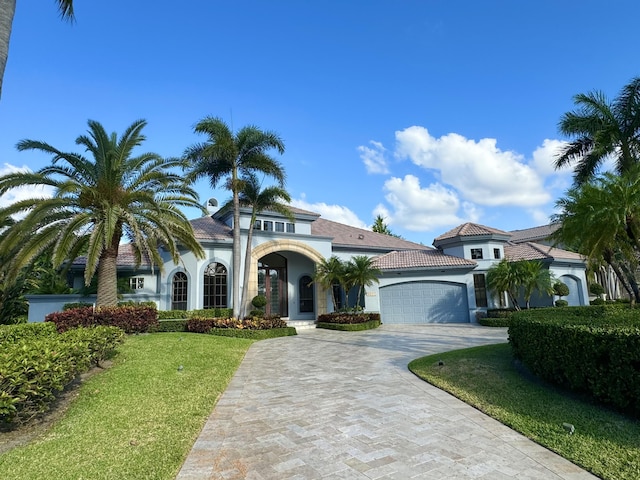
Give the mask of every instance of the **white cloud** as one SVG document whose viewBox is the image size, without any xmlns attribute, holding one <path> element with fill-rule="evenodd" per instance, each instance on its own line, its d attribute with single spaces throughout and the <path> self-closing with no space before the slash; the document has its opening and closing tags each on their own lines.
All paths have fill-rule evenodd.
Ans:
<svg viewBox="0 0 640 480">
<path fill-rule="evenodd" d="M 566 142 L 553 139 L 545 139 L 542 144 L 533 153 L 530 165 L 543 177 L 547 177 L 556 175 L 569 176 L 574 172 L 571 166 L 566 166 L 560 169 L 556 170 L 554 165 L 561 148 L 567 144 Z"/>
<path fill-rule="evenodd" d="M 360 228 L 369 229 L 368 225 L 364 222 L 360 220 L 356 214 L 348 208 L 340 205 L 329 205 L 323 202 L 315 203 L 310 203 L 305 200 L 304 198 L 292 200 L 291 205 L 298 208 L 314 212 L 320 214 L 325 219 L 330 220 L 355 227 Z"/>
<path fill-rule="evenodd" d="M 385 174 L 389 173 L 387 162 L 385 155 L 386 150 L 381 142 L 374 141 L 368 142 L 373 146 L 372 148 L 365 146 L 358 146 L 357 149 L 360 154 L 360 157 L 365 165 L 367 172 L 371 174 Z"/>
<path fill-rule="evenodd" d="M 374 216 L 382 215 L 388 225 L 398 226 L 411 231 L 427 231 L 438 227 L 458 224 L 463 222 L 456 213 L 460 207 L 460 201 L 456 193 L 439 184 L 435 183 L 426 188 L 421 188 L 419 179 L 412 175 L 406 175 L 404 179 L 392 177 L 384 183 L 385 198 L 392 210 L 381 204 L 374 209 Z"/>
<path fill-rule="evenodd" d="M 27 187 L 15 188 L 10 190 L 0 197 L 0 208 L 6 207 L 18 201 L 33 198 L 50 198 L 53 194 L 53 189 L 48 186 L 31 186 Z M 30 172 L 31 170 L 26 166 L 19 167 L 6 163 L 5 162 L 1 168 L 0 166 L 0 176 L 20 172 Z"/>
<path fill-rule="evenodd" d="M 413 126 L 395 133 L 397 142 L 395 155 L 399 158 L 408 158 L 415 164 L 423 168 L 433 170 L 444 184 L 454 187 L 462 198 L 481 205 L 492 206 L 525 206 L 530 207 L 547 203 L 551 196 L 545 191 L 542 179 L 535 169 L 525 163 L 522 155 L 509 151 L 503 151 L 496 147 L 496 139 L 485 138 L 478 141 L 470 140 L 458 134 L 451 133 L 438 138 L 432 137 L 425 127 Z"/>
<path fill-rule="evenodd" d="M 536 226 L 539 225 L 545 225 L 550 223 L 550 216 L 548 212 L 540 209 L 532 209 L 528 211 L 534 221 Z"/>
</svg>

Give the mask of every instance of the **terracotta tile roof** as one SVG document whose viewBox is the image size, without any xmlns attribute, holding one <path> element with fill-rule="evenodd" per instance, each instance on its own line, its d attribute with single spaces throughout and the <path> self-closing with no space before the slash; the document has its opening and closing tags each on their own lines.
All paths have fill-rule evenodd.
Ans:
<svg viewBox="0 0 640 480">
<path fill-rule="evenodd" d="M 117 267 L 136 267 L 136 262 L 133 248 L 131 244 L 120 244 L 118 248 Z M 77 258 L 72 262 L 72 266 L 77 267 L 84 267 L 86 264 L 86 256 L 82 256 Z M 144 269 L 146 268 L 150 268 L 150 261 L 147 256 L 143 256 L 140 264 L 138 268 Z"/>
<path fill-rule="evenodd" d="M 512 237 L 511 235 L 510 241 L 514 243 L 520 243 L 528 241 L 539 241 L 548 239 L 552 233 L 553 233 L 559 228 L 560 224 L 550 224 L 524 229 L 511 231 Z"/>
<path fill-rule="evenodd" d="M 194 231 L 195 239 L 202 240 L 232 239 L 232 230 L 229 226 L 209 215 L 189 221 L 190 222 Z"/>
<path fill-rule="evenodd" d="M 585 257 L 579 254 L 553 247 L 532 242 L 526 242 L 522 243 L 504 245 L 505 257 L 512 261 L 523 260 L 559 260 L 586 261 Z"/>
<path fill-rule="evenodd" d="M 389 251 L 393 250 L 426 249 L 433 249 L 427 246 L 412 242 L 388 235 L 375 232 L 346 225 L 321 218 L 317 218 L 311 225 L 311 231 L 312 235 L 331 237 L 333 246 L 341 246 L 370 248 L 375 250 L 380 249 Z"/>
<path fill-rule="evenodd" d="M 478 224 L 467 222 L 452 229 L 437 237 L 433 242 L 463 236 L 471 236 L 494 235 L 500 235 L 509 237 L 510 233 L 497 229 Z"/>
<path fill-rule="evenodd" d="M 417 250 L 394 251 L 375 258 L 373 262 L 376 267 L 382 270 L 403 269 L 440 268 L 463 267 L 473 268 L 478 264 L 474 261 L 463 258 L 447 255 L 435 249 L 423 249 Z"/>
</svg>

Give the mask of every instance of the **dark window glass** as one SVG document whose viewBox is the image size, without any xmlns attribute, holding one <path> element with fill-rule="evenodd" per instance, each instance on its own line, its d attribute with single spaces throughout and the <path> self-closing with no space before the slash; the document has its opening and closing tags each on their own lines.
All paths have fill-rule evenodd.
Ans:
<svg viewBox="0 0 640 480">
<path fill-rule="evenodd" d="M 312 280 L 311 276 L 304 276 L 300 279 L 299 286 L 300 312 L 303 313 L 314 312 L 314 296 Z"/>
<path fill-rule="evenodd" d="M 295 233 L 295 224 L 289 223 L 286 224 L 286 229 L 287 233 Z"/>
<path fill-rule="evenodd" d="M 494 251 L 494 258 L 496 259 L 500 259 L 501 257 L 501 253 L 499 248 L 494 248 L 493 253 Z"/>
<path fill-rule="evenodd" d="M 256 220 L 253 228 L 256 230 L 261 230 L 262 227 L 261 220 Z"/>
<path fill-rule="evenodd" d="M 471 251 L 471 258 L 474 259 L 483 259 L 483 253 L 481 248 L 472 248 Z"/>
<path fill-rule="evenodd" d="M 484 274 L 473 274 L 474 283 L 474 287 L 477 307 L 488 307 L 487 300 L 486 285 L 485 278 Z"/>
<path fill-rule="evenodd" d="M 273 231 L 273 222 L 271 221 L 264 221 L 263 224 L 263 230 L 266 231 Z"/>
<path fill-rule="evenodd" d="M 172 293 L 171 310 L 187 310 L 187 302 L 188 282 L 186 274 L 182 272 L 178 272 L 173 276 L 172 287 Z"/>
<path fill-rule="evenodd" d="M 218 308 L 227 308 L 227 271 L 223 264 L 216 263 L 210 263 L 207 267 L 204 273 L 204 283 L 203 306 L 204 309 Z"/>
</svg>

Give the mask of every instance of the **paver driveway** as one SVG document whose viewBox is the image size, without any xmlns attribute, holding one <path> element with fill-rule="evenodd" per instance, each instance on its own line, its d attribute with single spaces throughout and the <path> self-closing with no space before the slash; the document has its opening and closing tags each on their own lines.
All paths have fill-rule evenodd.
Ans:
<svg viewBox="0 0 640 480">
<path fill-rule="evenodd" d="M 428 354 L 472 346 L 506 341 L 506 330 L 468 325 L 383 326 L 378 329 L 362 332 L 336 332 L 318 329 L 300 331 L 298 336 L 262 341 L 252 345 L 239 369 L 211 415 L 181 470 L 178 479 L 469 479 L 583 479 L 595 477 L 451 396 L 415 377 L 407 368 L 408 361 Z"/>
</svg>

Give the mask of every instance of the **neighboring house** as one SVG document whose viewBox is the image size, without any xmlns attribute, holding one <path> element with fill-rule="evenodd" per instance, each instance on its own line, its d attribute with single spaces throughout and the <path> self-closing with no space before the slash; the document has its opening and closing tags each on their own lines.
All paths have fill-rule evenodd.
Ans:
<svg viewBox="0 0 640 480">
<path fill-rule="evenodd" d="M 316 264 L 334 255 L 345 261 L 359 254 L 374 257 L 374 265 L 382 271 L 379 283 L 366 289 L 364 310 L 381 313 L 383 323 L 475 323 L 476 312 L 504 305 L 504 299 L 490 297 L 486 289 L 485 275 L 490 266 L 504 257 L 515 260 L 523 258 L 539 259 L 558 277 L 566 280 L 573 292 L 569 304 L 583 305 L 587 302 L 584 261 L 574 253 L 530 243 L 516 245 L 510 242 L 511 233 L 471 223 L 466 223 L 436 238 L 432 247 L 323 219 L 315 213 L 292 207 L 293 221 L 269 210 L 259 214 L 254 225 L 249 225 L 252 210 L 243 207 L 240 221 L 243 262 L 248 229 L 254 228 L 250 270 L 249 300 L 259 293 L 268 298 L 267 312 L 280 315 L 290 321 L 314 321 L 318 316 L 333 309 L 330 292 L 311 282 Z M 121 244 L 118 262 L 119 275 L 127 278 L 135 293 L 124 295 L 125 299 L 156 302 L 160 310 L 181 309 L 188 310 L 231 306 L 232 270 L 232 209 L 223 209 L 210 215 L 191 221 L 196 237 L 203 246 L 206 258 L 198 260 L 190 251 L 182 250 L 180 262 L 177 266 L 167 257 L 162 273 L 143 262 L 136 270 L 130 246 Z M 63 303 L 78 300 L 65 296 L 31 296 L 29 321 L 41 321 L 46 313 L 59 309 Z M 74 287 L 82 286 L 83 259 L 79 259 L 72 265 L 75 272 Z M 540 304 L 553 305 L 553 298 L 539 299 Z"/>
</svg>

